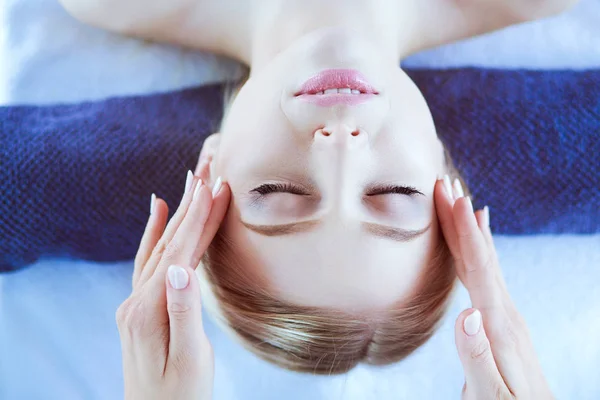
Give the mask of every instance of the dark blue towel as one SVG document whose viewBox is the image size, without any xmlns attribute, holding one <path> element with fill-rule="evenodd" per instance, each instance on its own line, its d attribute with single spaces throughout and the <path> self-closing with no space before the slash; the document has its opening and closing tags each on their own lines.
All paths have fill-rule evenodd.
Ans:
<svg viewBox="0 0 600 400">
<path fill-rule="evenodd" d="M 135 254 L 148 214 L 150 194 L 154 192 L 175 208 L 183 192 L 186 170 L 194 168 L 203 139 L 218 127 L 222 111 L 221 88 L 216 85 L 172 93 L 124 98 L 66 106 L 0 108 L 0 271 L 14 270 L 45 256 L 67 256 L 100 261 L 131 259 Z M 423 92 L 432 111 L 439 133 L 470 186 L 477 207 L 488 204 L 492 211 L 492 225 L 495 232 L 505 234 L 568 233 L 592 233 L 600 231 L 600 71 L 558 71 L 548 72 L 463 69 L 415 71 L 409 73 Z"/>
</svg>

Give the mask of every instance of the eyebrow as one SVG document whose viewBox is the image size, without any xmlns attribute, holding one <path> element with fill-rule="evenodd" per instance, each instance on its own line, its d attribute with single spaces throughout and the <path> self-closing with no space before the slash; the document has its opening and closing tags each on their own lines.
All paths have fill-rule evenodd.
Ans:
<svg viewBox="0 0 600 400">
<path fill-rule="evenodd" d="M 247 223 L 242 220 L 242 224 L 247 228 L 255 232 L 264 236 L 281 236 L 305 232 L 309 231 L 317 226 L 321 222 L 318 220 L 311 220 L 307 221 L 286 224 L 276 225 L 255 225 Z"/>
<path fill-rule="evenodd" d="M 242 221 L 243 225 L 250 230 L 262 235 L 271 237 L 276 236 L 282 236 L 310 231 L 320 224 L 321 220 L 310 220 L 308 221 L 277 225 L 254 225 Z M 375 236 L 399 242 L 409 242 L 417 238 L 422 235 L 430 229 L 431 224 L 420 230 L 408 230 L 379 224 L 363 222 L 362 225 L 363 229 Z"/>
<path fill-rule="evenodd" d="M 365 230 L 375 236 L 381 237 L 399 242 L 409 242 L 421 236 L 430 229 L 431 224 L 428 224 L 425 228 L 418 230 L 407 230 L 399 228 L 388 226 L 372 223 L 365 223 L 365 222 L 361 224 Z"/>
</svg>

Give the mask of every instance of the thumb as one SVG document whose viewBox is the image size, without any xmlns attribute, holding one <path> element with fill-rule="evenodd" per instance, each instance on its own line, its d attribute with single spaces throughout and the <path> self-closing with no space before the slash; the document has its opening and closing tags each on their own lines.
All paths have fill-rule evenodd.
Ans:
<svg viewBox="0 0 600 400">
<path fill-rule="evenodd" d="M 202 343 L 206 341 L 202 325 L 201 302 L 199 283 L 192 268 L 173 265 L 168 268 L 166 284 L 167 307 L 169 318 L 169 358 L 184 359 L 192 353 L 195 358 L 199 353 Z"/>
<path fill-rule="evenodd" d="M 460 314 L 456 322 L 455 329 L 456 344 L 465 375 L 466 387 L 466 398 L 485 399 L 502 392 L 506 387 L 496 365 L 489 341 L 485 333 L 482 322 L 482 316 L 480 311 L 476 309 L 467 309 Z"/>
</svg>

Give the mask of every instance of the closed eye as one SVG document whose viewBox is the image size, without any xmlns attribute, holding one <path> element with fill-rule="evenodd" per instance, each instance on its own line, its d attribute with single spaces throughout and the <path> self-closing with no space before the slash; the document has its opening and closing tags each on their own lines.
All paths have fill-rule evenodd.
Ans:
<svg viewBox="0 0 600 400">
<path fill-rule="evenodd" d="M 409 186 L 387 185 L 383 186 L 378 186 L 369 188 L 366 192 L 366 196 L 374 196 L 390 194 L 395 194 L 411 196 L 416 195 L 425 195 L 415 188 Z"/>
<path fill-rule="evenodd" d="M 301 188 L 292 184 L 288 183 L 270 183 L 268 184 L 264 184 L 252 190 L 251 193 L 256 193 L 263 196 L 274 193 L 288 193 L 296 195 L 305 196 L 311 195 L 305 191 Z"/>
</svg>

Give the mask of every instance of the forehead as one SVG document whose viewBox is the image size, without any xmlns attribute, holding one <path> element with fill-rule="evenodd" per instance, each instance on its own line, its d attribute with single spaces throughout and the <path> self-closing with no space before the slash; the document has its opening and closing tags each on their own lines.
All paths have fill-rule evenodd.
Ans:
<svg viewBox="0 0 600 400">
<path fill-rule="evenodd" d="M 252 261 L 247 264 L 253 275 L 258 276 L 280 299 L 300 305 L 340 309 L 359 312 L 386 308 L 409 297 L 433 256 L 438 238 L 437 222 L 433 223 L 429 231 L 412 242 L 400 243 L 371 236 L 357 229 L 341 224 L 326 224 L 313 231 L 291 236 L 273 237 L 264 237 L 249 231 L 233 218 L 228 218 L 223 232 L 232 242 L 245 260 Z"/>
</svg>

